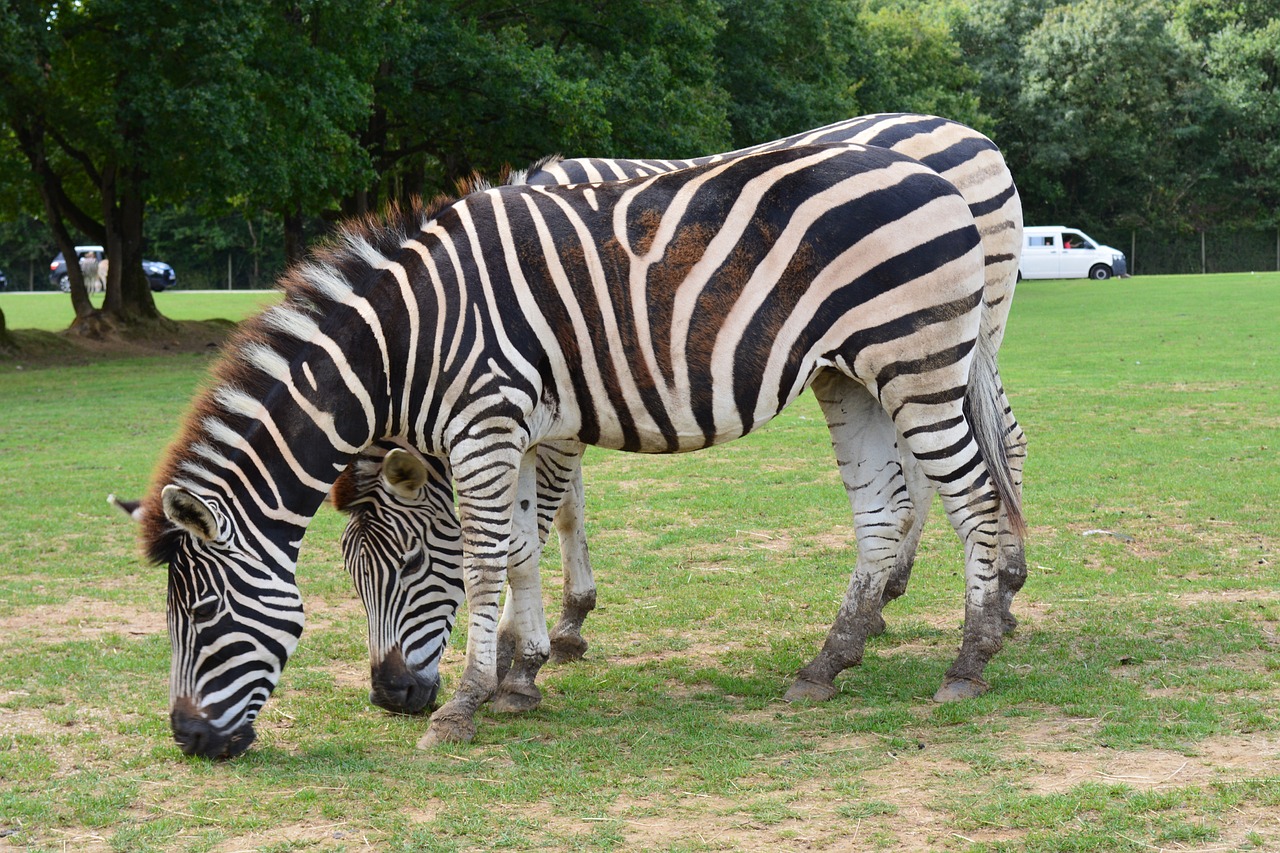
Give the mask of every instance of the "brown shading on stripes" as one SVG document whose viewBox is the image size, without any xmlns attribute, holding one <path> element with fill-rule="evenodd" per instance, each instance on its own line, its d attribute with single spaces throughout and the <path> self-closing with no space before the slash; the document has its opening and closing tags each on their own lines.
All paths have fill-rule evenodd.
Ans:
<svg viewBox="0 0 1280 853">
<path fill-rule="evenodd" d="M 670 383 L 674 381 L 674 372 L 670 357 L 672 309 L 678 288 L 686 279 L 690 270 L 704 255 L 708 244 L 717 232 L 706 226 L 695 223 L 679 228 L 662 258 L 649 268 L 646 284 L 646 301 L 649 307 L 650 334 L 656 354 L 660 373 Z"/>
</svg>

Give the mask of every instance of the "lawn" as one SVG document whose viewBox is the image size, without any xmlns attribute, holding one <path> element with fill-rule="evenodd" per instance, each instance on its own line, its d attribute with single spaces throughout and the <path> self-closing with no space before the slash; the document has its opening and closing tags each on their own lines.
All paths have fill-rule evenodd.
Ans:
<svg viewBox="0 0 1280 853">
<path fill-rule="evenodd" d="M 1280 274 L 1021 283 L 1000 362 L 1008 390 L 1031 443 L 1026 476 L 1030 579 L 1013 607 L 1021 623 L 987 671 L 992 690 L 977 700 L 939 707 L 929 701 L 960 641 L 962 586 L 959 546 L 936 506 L 908 594 L 886 610 L 888 633 L 871 641 L 864 664 L 839 678 L 840 695 L 824 705 L 790 706 L 780 701 L 794 672 L 815 654 L 842 596 L 854 558 L 847 507 L 818 408 L 808 394 L 769 427 L 739 442 L 690 456 L 653 458 L 592 450 L 586 460 L 587 522 L 601 602 L 583 629 L 591 644 L 585 661 L 543 671 L 543 707 L 517 719 L 482 713 L 476 742 L 430 752 L 414 750 L 426 719 L 391 716 L 369 705 L 363 615 L 337 554 L 342 517 L 324 508 L 304 540 L 299 576 L 307 606 L 307 632 L 258 724 L 259 741 L 243 757 L 221 764 L 182 757 L 168 731 L 164 571 L 138 559 L 131 522 L 105 505 L 106 494 L 138 495 L 208 366 L 207 355 L 112 359 L 51 367 L 0 360 L 0 841 L 27 849 L 196 850 L 660 850 L 1111 851 L 1280 850 L 1280 456 L 1275 438 L 1280 427 Z M 161 309 L 179 317 L 180 296 L 207 299 L 189 318 L 243 316 L 242 294 L 175 294 Z M 0 296 L 11 329 L 50 322 L 45 308 L 24 316 L 19 293 Z M 558 550 L 549 547 L 543 570 L 548 602 L 559 602 Z M 446 655 L 446 691 L 460 676 L 465 637 L 459 631 Z"/>
</svg>

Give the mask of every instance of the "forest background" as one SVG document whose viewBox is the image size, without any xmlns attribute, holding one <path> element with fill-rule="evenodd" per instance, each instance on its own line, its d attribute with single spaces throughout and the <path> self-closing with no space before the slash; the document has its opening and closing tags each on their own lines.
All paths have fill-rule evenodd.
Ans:
<svg viewBox="0 0 1280 853">
<path fill-rule="evenodd" d="M 103 244 L 113 261 L 103 304 L 91 303 L 72 269 L 75 326 L 88 335 L 160 321 L 140 266 L 143 256 L 173 263 L 182 287 L 263 287 L 338 219 L 452 189 L 456 180 L 477 170 L 492 178 L 546 155 L 679 158 L 732 150 L 859 114 L 903 111 L 936 113 L 978 128 L 999 143 L 1020 186 L 1028 224 L 1064 223 L 1127 251 L 1143 235 L 1171 235 L 1166 251 L 1138 251 L 1138 272 L 1194 271 L 1176 235 L 1246 235 L 1243 269 L 1276 269 L 1280 256 L 1280 7 L 1272 0 L 679 0 L 0 0 L 0 262 L 12 290 L 46 289 L 52 254 L 82 243 Z"/>
</svg>

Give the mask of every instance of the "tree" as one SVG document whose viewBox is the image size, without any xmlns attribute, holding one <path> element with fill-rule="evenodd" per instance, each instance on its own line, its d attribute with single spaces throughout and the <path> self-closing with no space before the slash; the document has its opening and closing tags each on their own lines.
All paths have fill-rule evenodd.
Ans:
<svg viewBox="0 0 1280 853">
<path fill-rule="evenodd" d="M 653 156 L 658 145 L 666 156 L 688 156 L 718 149 L 728 140 L 724 93 L 716 85 L 715 64 L 707 61 L 720 25 L 712 0 L 632 0 L 611 4 L 572 2 L 521 4 L 448 0 L 411 0 L 386 7 L 378 30 L 383 40 L 373 80 L 374 101 L 361 137 L 379 180 L 349 197 L 343 210 L 356 214 L 376 207 L 380 200 L 451 191 L 456 180 L 477 171 L 496 177 L 505 165 L 522 167 L 550 153 Z"/>
<path fill-rule="evenodd" d="M 1215 114 L 1194 62 L 1168 28 L 1163 7 L 1147 0 L 1085 0 L 1053 9 L 1025 39 L 1022 52 L 1022 81 L 1014 116 L 1022 130 L 1022 143 L 1014 152 L 1022 169 L 1019 180 L 1029 217 L 1050 216 L 1083 224 L 1129 225 L 1183 225 L 1206 214 L 1206 183 L 1215 171 L 1210 130 Z"/>
<path fill-rule="evenodd" d="M 101 317 L 92 309 L 75 263 L 68 264 L 77 329 L 96 335 L 113 326 L 143 324 L 160 320 L 142 268 L 144 221 L 148 204 L 196 196 L 210 209 L 235 207 L 246 192 L 291 215 L 331 204 L 368 170 L 353 133 L 365 113 L 369 91 L 351 67 L 364 60 L 359 39 L 342 37 L 343 21 L 363 21 L 363 11 L 384 5 L 373 0 L 267 0 L 232 0 L 211 4 L 188 0 L 10 0 L 3 8 L 4 35 L 0 36 L 0 113 L 27 162 L 55 240 L 67 258 L 73 259 L 73 231 L 104 245 L 111 262 Z"/>
<path fill-rule="evenodd" d="M 733 147 L 742 148 L 857 115 L 860 107 L 859 86 L 866 80 L 873 66 L 867 28 L 858 14 L 858 5 L 840 0 L 822 0 L 800 4 L 777 0 L 720 0 L 725 27 L 716 42 L 715 55 L 719 63 L 721 84 L 727 93 Z"/>
<path fill-rule="evenodd" d="M 857 90 L 864 109 L 870 112 L 920 112 L 940 115 L 987 131 L 990 122 L 973 93 L 979 78 L 965 63 L 958 45 L 944 20 L 913 3 L 885 2 L 871 7 L 864 13 L 871 52 L 870 72 Z"/>
<path fill-rule="evenodd" d="M 1262 26 L 1251 26 L 1242 20 L 1233 20 L 1208 38 L 1205 63 L 1210 85 L 1223 113 L 1217 136 L 1221 143 L 1225 174 L 1231 197 L 1236 200 L 1238 218 L 1280 225 L 1280 149 L 1275 142 L 1280 136 L 1280 17 L 1274 17 Z"/>
</svg>

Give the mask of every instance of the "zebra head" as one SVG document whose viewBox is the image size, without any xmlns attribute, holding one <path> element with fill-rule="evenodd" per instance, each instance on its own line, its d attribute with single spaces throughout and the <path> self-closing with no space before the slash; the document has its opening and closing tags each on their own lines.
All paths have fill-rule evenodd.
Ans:
<svg viewBox="0 0 1280 853">
<path fill-rule="evenodd" d="M 344 560 L 367 611 L 372 703 L 395 713 L 416 714 L 433 708 L 440 683 L 439 664 L 464 593 L 460 526 L 454 508 L 450 473 L 444 461 L 395 446 L 376 446 L 351 464 L 333 489 L 334 505 L 350 517 L 341 539 Z"/>
<path fill-rule="evenodd" d="M 265 556 L 246 544 L 234 516 L 220 499 L 170 483 L 161 492 L 166 553 L 151 555 L 169 564 L 167 618 L 172 650 L 170 681 L 170 719 L 173 736 L 184 753 L 209 758 L 231 759 L 246 750 L 255 739 L 254 722 L 278 681 L 286 661 L 296 647 L 303 628 L 302 600 L 292 574 L 293 562 L 279 554 Z"/>
</svg>

